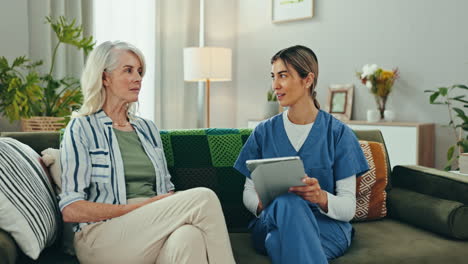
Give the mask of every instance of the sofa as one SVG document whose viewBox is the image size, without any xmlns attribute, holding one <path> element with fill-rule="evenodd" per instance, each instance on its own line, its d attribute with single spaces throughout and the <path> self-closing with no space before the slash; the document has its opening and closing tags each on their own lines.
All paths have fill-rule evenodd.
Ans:
<svg viewBox="0 0 468 264">
<path fill-rule="evenodd" d="M 468 220 L 468 177 L 419 166 L 395 166 L 391 172 L 387 157 L 387 163 L 390 174 L 387 187 L 387 216 L 378 220 L 353 223 L 355 235 L 351 246 L 345 255 L 329 262 L 335 264 L 362 263 L 468 263 Z M 167 162 L 176 188 L 180 190 L 201 186 L 214 190 L 220 199 L 228 228 L 234 253 L 237 263 L 271 263 L 267 257 L 257 254 L 251 247 L 250 236 L 246 227 L 252 216 L 243 206 L 242 195 L 245 178 L 231 167 L 241 148 L 252 131 L 248 129 L 196 129 L 194 130 L 175 130 L 161 131 Z M 59 238 L 53 245 L 42 252 L 38 260 L 33 260 L 24 255 L 9 234 L 0 229 L 0 263 L 79 263 L 75 257 L 64 254 L 62 248 L 62 242 Z M 0 137 L 12 137 L 30 146 L 39 153 L 46 148 L 58 148 L 60 135 L 56 132 L 2 132 Z M 359 139 L 384 143 L 381 133 L 376 131 L 354 131 Z"/>
</svg>

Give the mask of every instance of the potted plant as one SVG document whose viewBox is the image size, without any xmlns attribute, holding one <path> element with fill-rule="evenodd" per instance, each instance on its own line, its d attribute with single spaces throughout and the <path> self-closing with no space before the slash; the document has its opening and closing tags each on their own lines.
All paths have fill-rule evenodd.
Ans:
<svg viewBox="0 0 468 264">
<path fill-rule="evenodd" d="M 456 102 L 463 104 L 463 108 L 468 108 L 468 101 L 464 99 L 466 95 L 466 90 L 468 90 L 468 86 L 460 84 L 456 84 L 449 87 L 441 87 L 436 90 L 425 90 L 426 93 L 430 93 L 429 102 L 435 105 L 445 105 L 447 108 L 449 117 L 449 121 L 448 125 L 453 132 L 455 143 L 448 148 L 447 153 L 447 162 L 444 169 L 448 171 L 452 169 L 452 167 L 457 168 L 456 163 L 461 153 L 468 153 L 468 137 L 467 133 L 468 129 L 468 117 L 465 113 L 464 109 L 454 106 Z M 464 95 L 453 96 L 453 91 L 461 91 Z"/>
<path fill-rule="evenodd" d="M 269 118 L 279 113 L 279 107 L 276 95 L 270 88 L 267 93 L 267 103 L 265 107 L 265 118 Z"/>
<path fill-rule="evenodd" d="M 79 107 L 82 101 L 82 97 L 79 82 L 76 78 L 68 76 L 60 79 L 55 78 L 53 74 L 58 48 L 63 44 L 70 45 L 82 50 L 87 54 L 92 50 L 95 44 L 92 37 L 82 37 L 82 29 L 81 25 L 75 25 L 76 20 L 68 21 L 62 16 L 55 21 L 52 17 L 46 17 L 46 21 L 51 27 L 57 38 L 57 43 L 53 50 L 50 67 L 46 73 L 42 73 L 37 69 L 42 65 L 42 61 L 32 62 L 24 56 L 17 57 L 10 65 L 5 57 L 0 57 L 0 110 L 11 122 L 22 119 L 22 126 L 24 131 L 41 130 L 56 130 L 64 126 L 74 108 Z"/>
</svg>

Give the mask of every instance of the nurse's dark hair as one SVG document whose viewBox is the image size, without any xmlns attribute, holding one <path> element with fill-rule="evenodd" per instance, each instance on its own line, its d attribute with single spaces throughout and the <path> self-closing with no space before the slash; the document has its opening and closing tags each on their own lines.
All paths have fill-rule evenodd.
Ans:
<svg viewBox="0 0 468 264">
<path fill-rule="evenodd" d="M 313 51 L 310 48 L 299 45 L 286 48 L 279 51 L 271 58 L 271 65 L 280 58 L 282 60 L 287 68 L 291 66 L 296 70 L 301 78 L 306 78 L 310 72 L 314 74 L 314 78 L 313 82 L 309 88 L 310 95 L 312 98 L 316 107 L 320 110 L 320 105 L 316 98 L 316 88 L 319 71 L 318 66 L 318 62 L 317 57 Z"/>
</svg>

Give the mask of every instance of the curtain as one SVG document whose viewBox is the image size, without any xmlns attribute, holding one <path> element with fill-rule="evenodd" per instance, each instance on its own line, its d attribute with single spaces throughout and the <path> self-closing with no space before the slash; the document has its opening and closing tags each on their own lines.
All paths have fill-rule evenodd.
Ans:
<svg viewBox="0 0 468 264">
<path fill-rule="evenodd" d="M 84 31 L 84 35 L 88 36 L 92 34 L 92 4 L 91 0 L 68 1 L 58 0 L 28 0 L 28 6 L 29 28 L 29 57 L 33 60 L 43 60 L 44 64 L 43 66 L 44 71 L 50 68 L 53 49 L 57 43 L 55 33 L 51 30 L 50 25 L 45 24 L 45 17 L 50 16 L 57 18 L 64 15 L 68 20 L 76 19 L 76 24 L 82 24 Z M 84 52 L 68 45 L 61 45 L 58 50 L 53 75 L 57 78 L 61 78 L 67 76 L 71 76 L 79 78 L 85 61 Z"/>
<path fill-rule="evenodd" d="M 156 99 L 156 111 L 157 123 L 160 127 L 165 129 L 188 128 L 193 128 L 197 127 L 197 119 L 199 118 L 197 113 L 198 83 L 194 82 L 185 82 L 183 74 L 183 48 L 191 46 L 198 46 L 199 24 L 199 1 L 187 0 L 168 0 L 166 1 L 157 1 L 157 10 L 156 17 L 157 31 L 156 36 L 157 40 L 156 51 L 156 78 L 157 82 Z"/>
</svg>

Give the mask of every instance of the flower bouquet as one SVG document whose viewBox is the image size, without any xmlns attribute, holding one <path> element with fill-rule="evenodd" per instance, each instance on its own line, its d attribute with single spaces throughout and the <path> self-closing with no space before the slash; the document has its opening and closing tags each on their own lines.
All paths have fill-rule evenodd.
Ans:
<svg viewBox="0 0 468 264">
<path fill-rule="evenodd" d="M 392 90 L 393 85 L 395 80 L 399 79 L 399 72 L 397 68 L 390 71 L 382 69 L 375 64 L 367 64 L 362 67 L 362 72 L 357 72 L 356 75 L 361 81 L 370 91 L 374 95 L 381 118 L 383 119 L 384 116 L 385 106 L 388 96 Z"/>
</svg>

